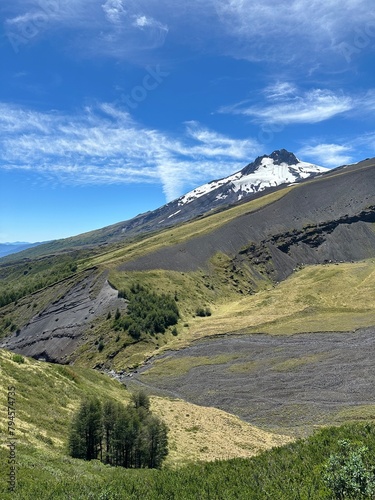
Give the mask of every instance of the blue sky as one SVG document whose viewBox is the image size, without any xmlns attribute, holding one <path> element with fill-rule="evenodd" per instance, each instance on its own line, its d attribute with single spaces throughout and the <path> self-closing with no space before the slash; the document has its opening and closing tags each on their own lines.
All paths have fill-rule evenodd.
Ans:
<svg viewBox="0 0 375 500">
<path fill-rule="evenodd" d="M 375 87 L 374 76 L 375 16 L 370 0 L 213 0 L 182 2 L 176 0 L 2 0 L 0 8 L 0 54 L 2 63 L 0 89 L 0 241 L 40 241 L 69 236 L 124 220 L 157 207 L 206 182 L 235 172 L 258 156 L 283 147 L 305 160 L 329 168 L 375 156 Z"/>
</svg>

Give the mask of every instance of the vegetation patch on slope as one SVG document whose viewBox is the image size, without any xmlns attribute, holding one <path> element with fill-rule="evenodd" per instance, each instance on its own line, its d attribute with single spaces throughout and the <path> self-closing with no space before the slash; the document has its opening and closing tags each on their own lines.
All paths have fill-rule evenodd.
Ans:
<svg viewBox="0 0 375 500">
<path fill-rule="evenodd" d="M 332 493 L 324 479 L 327 463 L 332 454 L 340 452 L 340 442 L 344 440 L 351 443 L 354 449 L 365 445 L 369 451 L 370 462 L 369 467 L 374 466 L 373 458 L 375 454 L 375 426 L 370 424 L 353 424 L 335 428 L 324 429 L 308 439 L 278 447 L 248 459 L 238 458 L 230 460 L 193 464 L 176 469 L 150 470 L 127 470 L 109 467 L 96 461 L 89 462 L 68 458 L 62 461 L 54 455 L 33 453 L 32 450 L 20 449 L 20 465 L 24 473 L 18 483 L 16 492 L 8 495 L 4 481 L 0 483 L 1 498 L 21 500 L 35 498 L 43 500 L 48 498 L 61 499 L 73 498 L 77 500 L 98 499 L 117 500 L 128 499 L 163 500 L 167 498 L 186 500 L 221 498 L 229 500 L 265 500 L 271 498 L 286 500 L 305 498 L 328 500 L 332 498 Z M 5 458 L 4 450 L 0 450 L 1 459 Z"/>
<path fill-rule="evenodd" d="M 103 404 L 110 399 L 126 405 L 130 399 L 130 394 L 121 383 L 97 371 L 73 366 L 63 366 L 40 362 L 0 349 L 0 376 L 2 383 L 0 389 L 1 409 L 0 430 L 0 497 L 5 498 L 3 494 L 7 477 L 7 458 L 9 438 L 7 424 L 7 387 L 15 387 L 15 435 L 17 439 L 17 474 L 20 494 L 19 498 L 31 498 L 33 493 L 37 491 L 33 498 L 44 498 L 43 493 L 56 491 L 63 495 L 64 489 L 59 490 L 53 481 L 59 478 L 64 482 L 71 479 L 76 488 L 74 498 L 78 498 L 81 491 L 78 485 L 80 478 L 89 487 L 90 483 L 103 485 L 106 479 L 120 475 L 95 461 L 89 464 L 68 457 L 68 439 L 73 416 L 84 398 L 98 398 Z M 151 398 L 151 408 L 153 413 L 161 418 L 169 427 L 171 448 L 166 464 L 173 466 L 187 462 L 198 457 L 202 460 L 213 460 L 236 456 L 251 456 L 257 451 L 288 441 L 287 437 L 261 431 L 231 415 L 213 408 L 204 408 L 180 401 L 167 398 Z M 243 450 L 239 444 L 232 446 L 230 441 L 225 441 L 225 434 L 234 435 L 234 427 L 243 435 Z M 209 444 L 207 450 L 200 452 L 204 438 Z M 95 470 L 105 475 L 96 482 Z M 51 481 L 51 489 L 42 490 Z M 38 471 L 38 480 L 35 484 L 35 472 Z M 197 438 L 195 445 L 192 438 L 195 434 Z M 209 422 L 214 422 L 216 426 L 210 426 Z"/>
<path fill-rule="evenodd" d="M 261 332 L 273 334 L 285 334 L 322 331 L 348 331 L 375 324 L 375 259 L 360 262 L 307 266 L 295 273 L 286 280 L 277 285 L 249 296 L 217 305 L 213 316 L 202 321 L 198 318 L 190 320 L 190 334 L 193 338 L 230 332 L 235 330 L 244 333 L 254 333 Z"/>
</svg>

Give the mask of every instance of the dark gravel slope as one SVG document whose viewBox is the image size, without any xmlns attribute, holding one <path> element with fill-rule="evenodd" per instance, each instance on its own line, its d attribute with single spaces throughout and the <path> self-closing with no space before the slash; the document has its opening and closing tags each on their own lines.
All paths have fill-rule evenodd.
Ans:
<svg viewBox="0 0 375 500">
<path fill-rule="evenodd" d="M 146 383 L 149 390 L 160 391 L 200 405 L 217 407 L 237 415 L 253 424 L 280 430 L 288 430 L 299 433 L 311 430 L 313 426 L 342 421 L 343 415 L 338 412 L 349 411 L 363 416 L 362 405 L 375 405 L 375 327 L 348 333 L 313 333 L 279 337 L 260 334 L 245 336 L 228 336 L 199 342 L 181 351 L 169 352 L 157 359 L 169 356 L 168 360 L 180 360 L 182 365 L 186 366 L 186 358 L 191 358 L 224 356 L 224 361 L 211 365 L 195 366 L 182 375 L 152 375 L 152 361 L 133 376 L 140 383 Z M 230 359 L 230 355 L 238 355 L 237 359 Z M 150 376 L 144 376 L 151 369 Z"/>
<path fill-rule="evenodd" d="M 316 263 L 328 260 L 353 260 L 375 256 L 375 236 L 370 224 L 375 223 L 375 164 L 371 162 L 363 162 L 358 165 L 340 169 L 334 174 L 326 174 L 298 186 L 279 200 L 255 212 L 243 215 L 208 234 L 192 238 L 187 242 L 167 247 L 133 261 L 125 263 L 121 266 L 121 270 L 136 270 L 165 269 L 180 271 L 192 271 L 206 266 L 207 262 L 216 252 L 221 251 L 234 257 L 242 249 L 250 244 L 271 246 L 279 251 L 283 238 L 289 238 L 293 232 L 302 233 L 308 230 L 313 233 L 321 233 L 321 226 L 325 226 L 326 230 L 322 236 L 320 245 L 308 245 L 305 249 L 300 243 L 280 252 L 278 268 L 275 277 L 279 279 L 286 277 L 294 266 L 300 263 Z M 272 239 L 277 236 L 276 244 Z"/>
</svg>

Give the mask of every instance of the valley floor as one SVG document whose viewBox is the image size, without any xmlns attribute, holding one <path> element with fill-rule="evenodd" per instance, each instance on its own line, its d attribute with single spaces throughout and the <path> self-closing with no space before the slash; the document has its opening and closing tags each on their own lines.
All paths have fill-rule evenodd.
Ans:
<svg viewBox="0 0 375 500">
<path fill-rule="evenodd" d="M 133 378 L 133 384 L 142 385 L 152 392 L 180 398 L 199 405 L 216 407 L 235 414 L 246 421 L 270 430 L 302 436 L 323 425 L 336 424 L 349 420 L 375 418 L 375 367 L 373 361 L 375 357 L 375 326 L 347 333 L 339 332 L 306 333 L 287 336 L 254 335 L 228 336 L 199 341 L 180 351 L 169 351 L 158 357 L 138 371 Z"/>
</svg>

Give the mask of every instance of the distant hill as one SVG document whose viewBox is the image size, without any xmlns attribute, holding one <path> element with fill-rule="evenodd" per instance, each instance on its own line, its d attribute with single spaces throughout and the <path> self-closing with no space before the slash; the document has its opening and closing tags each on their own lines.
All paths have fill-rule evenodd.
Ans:
<svg viewBox="0 0 375 500">
<path fill-rule="evenodd" d="M 43 243 L 37 243 L 19 242 L 15 242 L 13 243 L 0 243 L 0 258 L 16 253 L 17 253 L 30 248 L 35 247 L 42 244 Z"/>
</svg>

